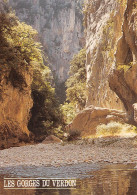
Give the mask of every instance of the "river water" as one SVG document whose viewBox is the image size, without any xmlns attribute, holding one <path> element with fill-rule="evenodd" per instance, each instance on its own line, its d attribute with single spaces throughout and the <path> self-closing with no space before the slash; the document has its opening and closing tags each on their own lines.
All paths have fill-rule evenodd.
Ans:
<svg viewBox="0 0 137 195">
<path fill-rule="evenodd" d="M 1 169 L 0 170 L 1 177 L 0 182 L 0 195 L 137 195 L 137 170 L 134 168 L 136 164 L 127 164 L 129 165 L 124 164 L 120 165 L 116 164 L 109 165 L 99 166 L 93 164 L 89 164 L 83 163 L 83 164 L 67 166 L 62 167 L 58 168 L 50 167 L 13 167 Z M 4 189 L 4 177 L 9 177 L 13 178 L 18 177 L 28 177 L 28 175 L 32 177 L 32 176 L 36 178 L 41 176 L 47 178 L 76 178 L 77 184 L 75 189 L 56 189 L 52 190 L 38 189 L 15 189 Z"/>
</svg>

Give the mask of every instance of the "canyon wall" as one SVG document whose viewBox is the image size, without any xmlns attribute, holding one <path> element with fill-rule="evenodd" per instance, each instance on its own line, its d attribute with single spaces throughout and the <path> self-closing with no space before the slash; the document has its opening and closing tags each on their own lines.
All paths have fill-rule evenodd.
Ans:
<svg viewBox="0 0 137 195">
<path fill-rule="evenodd" d="M 109 77 L 109 83 L 111 88 L 120 98 L 123 103 L 125 108 L 128 115 L 129 123 L 133 124 L 137 126 L 136 114 L 137 106 L 136 107 L 137 99 L 137 1 L 135 0 L 128 0 L 126 4 L 124 13 L 122 18 L 123 22 L 121 27 L 122 35 L 118 41 L 117 44 L 115 55 L 115 65 Z"/>
<path fill-rule="evenodd" d="M 24 72 L 24 76 L 26 84 L 26 87 L 23 87 L 20 91 L 20 88 L 15 88 L 11 83 L 7 81 L 8 74 L 10 74 L 10 72 L 9 71 L 6 75 L 5 73 L 0 71 L 0 122 L 0 148 L 7 148 L 13 146 L 18 146 L 16 145 L 23 141 L 24 142 L 29 141 L 29 137 L 30 133 L 27 127 L 29 119 L 29 113 L 31 108 L 33 104 L 31 97 L 31 88 L 32 76 L 30 73 Z"/>
<path fill-rule="evenodd" d="M 32 26 L 39 32 L 39 37 L 44 47 L 44 52 L 48 55 L 52 70 L 54 77 L 55 75 L 56 81 L 54 82 L 64 82 L 68 77 L 68 73 L 70 65 L 70 61 L 75 53 L 76 53 L 84 46 L 85 42 L 83 36 L 83 23 L 82 6 L 83 0 L 9 0 L 10 5 L 16 10 L 16 13 L 20 20 Z"/>
<path fill-rule="evenodd" d="M 30 110 L 33 104 L 31 96 L 31 88 L 32 78 L 33 74 L 31 68 L 23 69 L 20 65 L 20 69 L 18 68 L 19 64 L 12 64 L 14 57 L 13 48 L 10 43 L 9 39 L 8 34 L 5 29 L 7 28 L 10 32 L 10 28 L 14 22 L 16 23 L 10 14 L 8 6 L 1 0 L 0 1 L 0 149 L 9 148 L 7 147 L 16 146 L 22 142 L 29 142 L 31 133 L 29 131 L 27 127 L 30 115 Z"/>
<path fill-rule="evenodd" d="M 120 9 L 116 0 L 95 0 L 97 1 L 88 0 L 85 6 L 85 15 L 86 37 L 87 59 L 86 67 L 87 71 L 87 85 L 88 89 L 87 106 L 92 105 L 101 107 L 105 107 L 115 109 L 123 110 L 123 106 L 118 96 L 110 89 L 108 79 L 111 70 L 114 63 L 114 55 L 116 48 L 117 42 L 122 34 L 121 29 L 123 18 L 122 13 L 117 13 Z"/>
<path fill-rule="evenodd" d="M 69 127 L 72 130 L 78 130 L 83 133 L 81 135 L 95 134 L 97 125 L 102 124 L 102 123 L 106 124 L 111 121 L 116 121 L 115 117 L 113 117 L 113 109 L 119 110 L 119 114 L 123 111 L 127 112 L 127 116 L 124 120 L 129 123 L 137 126 L 137 57 L 137 4 L 136 0 L 94 0 L 87 0 L 84 10 L 85 16 L 84 22 L 86 29 L 86 38 L 87 60 L 86 64 L 87 76 L 87 86 L 88 90 L 87 103 L 87 109 L 78 114 Z M 110 109 L 110 114 L 106 115 L 105 110 L 103 112 L 102 108 L 105 108 Z M 95 110 L 99 110 L 98 114 L 94 117 Z M 81 125 L 81 116 L 85 122 Z M 101 118 L 99 117 L 101 112 Z"/>
<path fill-rule="evenodd" d="M 86 66 L 87 68 L 87 78 L 88 94 L 87 105 L 94 104 L 92 105 L 96 106 L 119 109 L 123 109 L 123 105 L 128 114 L 131 115 L 129 118 L 133 118 L 133 109 L 132 105 L 137 102 L 137 89 L 136 85 L 137 73 L 137 11 L 137 4 L 136 0 L 119 0 L 115 1 L 113 0 L 101 1 L 97 0 L 95 1 L 89 0 L 87 3 L 85 19 L 86 31 L 87 62 Z"/>
</svg>

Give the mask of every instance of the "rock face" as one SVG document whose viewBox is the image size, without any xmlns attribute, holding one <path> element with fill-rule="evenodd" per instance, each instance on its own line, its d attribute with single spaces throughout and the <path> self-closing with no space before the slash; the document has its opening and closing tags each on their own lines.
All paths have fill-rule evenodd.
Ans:
<svg viewBox="0 0 137 195">
<path fill-rule="evenodd" d="M 137 125 L 136 114 L 137 92 L 137 4 L 136 0 L 121 1 L 109 0 L 99 0 L 91 1 L 93 0 L 88 0 L 85 6 L 85 15 L 86 37 L 87 59 L 86 67 L 87 71 L 87 85 L 88 89 L 87 106 L 93 105 L 101 107 L 103 108 L 87 109 L 82 112 L 78 114 L 72 123 L 69 127 L 69 129 L 78 130 L 82 132 L 82 134 L 94 134 L 96 131 L 96 126 L 102 123 L 107 123 L 111 121 L 111 117 L 108 117 L 108 115 L 112 115 L 113 120 L 118 120 L 114 117 L 121 119 L 120 114 L 118 117 L 118 110 L 115 114 L 111 114 L 112 110 L 110 109 L 125 110 L 127 114 L 128 120 L 122 118 L 123 119 L 132 124 Z"/>
<path fill-rule="evenodd" d="M 24 76 L 27 86 L 23 89 L 21 90 L 12 86 L 9 82 L 8 84 L 5 77 L 8 75 L 1 74 L 0 79 L 0 93 L 1 91 L 0 98 L 0 144 L 0 148 L 6 148 L 17 145 L 20 142 L 25 141 L 23 142 L 28 142 L 29 140 L 29 131 L 27 127 L 29 118 L 29 113 L 31 108 L 33 104 L 31 97 L 31 90 L 30 88 L 32 80 L 32 75 L 28 73 L 24 72 Z"/>
<path fill-rule="evenodd" d="M 86 136 L 96 134 L 96 127 L 101 124 L 106 124 L 110 122 L 111 121 L 115 121 L 122 122 L 126 121 L 126 115 L 124 112 L 112 109 L 102 108 L 98 107 L 90 106 L 78 114 L 73 121 L 72 124 L 69 125 L 68 128 L 69 129 L 73 131 L 79 131 L 81 134 L 81 136 Z"/>
<path fill-rule="evenodd" d="M 15 65 L 16 69 L 12 67 L 8 63 L 10 59 L 14 58 L 14 57 L 13 53 L 9 51 L 13 49 L 10 47 L 1 30 L 4 24 L 7 28 L 12 24 L 8 21 L 12 21 L 10 20 L 6 20 L 6 15 L 8 19 L 9 8 L 4 2 L 3 0 L 0 0 L 0 21 L 4 21 L 6 23 L 1 24 L 0 33 L 0 89 L 0 149 L 2 149 L 7 148 L 12 146 L 16 146 L 22 142 L 29 142 L 31 133 L 29 131 L 27 127 L 28 124 L 30 108 L 32 107 L 33 103 L 31 97 L 31 93 L 32 73 L 32 69 L 31 71 L 29 67 L 26 71 L 26 69 L 21 69 L 17 71 L 17 66 Z M 10 58 L 7 57 L 7 51 L 9 52 Z M 8 48 L 5 53 L 3 52 L 5 48 Z M 6 59 L 8 58 L 9 60 Z"/>
<path fill-rule="evenodd" d="M 16 13 L 20 20 L 25 22 L 28 24 L 33 26 L 39 33 L 40 39 L 44 47 L 44 51 L 48 55 L 52 68 L 54 74 L 58 82 L 64 82 L 68 78 L 68 74 L 70 63 L 69 63 L 74 54 L 78 52 L 82 48 L 84 44 L 83 31 L 83 17 L 81 12 L 83 0 L 9 0 L 10 4 L 16 11 Z"/>
<path fill-rule="evenodd" d="M 116 92 L 117 95 L 119 96 L 123 103 L 125 107 L 128 114 L 129 122 L 130 123 L 136 125 L 137 125 L 136 116 L 136 106 L 132 105 L 137 102 L 137 4 L 136 0 L 128 0 L 125 9 L 123 16 L 123 24 L 121 29 L 122 31 L 122 35 L 118 41 L 117 46 L 115 58 L 115 64 L 114 69 L 111 73 L 109 77 L 109 81 L 111 89 Z"/>
<path fill-rule="evenodd" d="M 117 14 L 116 13 L 119 8 L 117 4 L 117 1 L 113 0 L 96 0 L 94 1 L 88 0 L 85 6 L 85 14 L 86 36 L 87 59 L 86 67 L 87 71 L 87 85 L 88 89 L 87 106 L 91 105 L 102 107 L 107 107 L 107 108 L 123 110 L 123 106 L 120 100 L 116 94 L 111 90 L 109 86 L 108 77 L 112 68 L 114 59 L 114 55 L 117 41 L 121 35 L 121 29 L 118 31 L 114 30 L 116 24 L 118 28 L 121 28 L 122 22 L 122 19 L 117 20 L 113 21 Z"/>
<path fill-rule="evenodd" d="M 136 125 L 137 124 L 134 120 L 134 115 L 133 104 L 137 102 L 137 4 L 136 0 L 120 1 L 109 0 L 105 1 L 101 1 L 97 0 L 93 2 L 94 1 L 89 0 L 87 3 L 87 9 L 86 16 L 85 20 L 87 28 L 87 38 L 86 36 L 87 44 L 87 82 L 89 91 L 87 105 L 92 104 L 96 106 L 119 109 L 123 109 L 122 102 L 126 111 L 128 115 L 129 123 Z M 115 92 L 117 95 L 116 97 Z"/>
</svg>

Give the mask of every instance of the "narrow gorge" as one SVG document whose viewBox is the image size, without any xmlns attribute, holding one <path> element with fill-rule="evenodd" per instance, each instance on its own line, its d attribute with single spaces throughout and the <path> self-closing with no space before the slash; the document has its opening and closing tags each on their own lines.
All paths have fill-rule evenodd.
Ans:
<svg viewBox="0 0 137 195">
<path fill-rule="evenodd" d="M 77 115 L 77 116 L 69 127 L 71 129 L 78 129 L 84 135 L 86 132 L 86 135 L 94 134 L 98 125 L 102 123 L 106 124 L 110 121 L 124 121 L 137 126 L 136 119 L 136 113 L 137 93 L 136 89 L 137 75 L 137 60 L 136 56 L 137 48 L 137 3 L 135 0 L 121 1 L 115 1 L 111 0 L 103 1 L 98 0 L 96 1 L 88 0 L 85 6 L 85 11 L 84 9 L 85 17 L 84 21 L 86 28 L 86 40 L 87 58 L 86 62 L 87 80 L 87 92 L 88 90 L 86 109 Z M 124 112 L 128 113 L 125 117 Z"/>
<path fill-rule="evenodd" d="M 70 60 L 72 59 L 73 55 L 77 53 L 80 49 L 84 47 L 85 43 L 84 34 L 83 19 L 82 8 L 83 0 L 65 0 L 67 1 L 61 0 L 36 0 L 9 0 L 9 3 L 16 12 L 17 15 L 21 21 L 25 22 L 31 26 L 38 31 L 39 35 L 39 39 L 43 46 L 43 52 L 47 55 L 49 59 L 49 63 L 52 70 L 52 73 L 54 77 L 57 92 L 60 97 L 62 104 L 65 99 L 65 82 L 69 75 L 68 75 L 70 64 Z M 62 93 L 62 95 L 59 94 Z"/>
<path fill-rule="evenodd" d="M 0 0 L 0 194 L 18 195 L 35 194 L 81 195 L 85 194 L 98 195 L 133 195 L 137 194 L 137 187 L 136 183 L 137 177 L 137 0 Z M 69 186 L 71 181 L 72 178 L 74 186 Z M 52 184 L 52 179 L 57 185 Z M 48 181 L 51 186 L 46 183 Z"/>
<path fill-rule="evenodd" d="M 78 0 L 68 0 L 64 2 L 63 0 L 50 0 L 45 1 L 41 0 L 33 0 L 23 1 L 9 0 L 9 4 L 15 11 L 20 20 L 32 26 L 39 32 L 34 40 L 40 41 L 43 47 L 42 54 L 43 61 L 46 66 L 40 69 L 33 61 L 29 62 L 35 64 L 34 73 L 29 78 L 29 71 L 22 73 L 27 87 L 22 89 L 26 91 L 19 91 L 13 86 L 6 84 L 6 80 L 2 77 L 1 82 L 2 90 L 4 92 L 1 109 L 1 124 L 3 125 L 8 118 L 12 119 L 11 110 L 16 119 L 15 121 L 21 123 L 21 128 L 29 135 L 28 127 L 35 134 L 39 135 L 60 132 L 64 129 L 71 131 L 78 131 L 82 135 L 86 136 L 96 134 L 97 127 L 102 124 L 106 125 L 110 122 L 128 123 L 137 126 L 137 120 L 136 107 L 137 99 L 136 75 L 137 59 L 137 4 L 135 0 L 116 0 L 95 0 L 97 1 L 88 0 L 85 2 Z M 69 77 L 69 72 L 71 72 L 70 78 L 67 82 L 67 87 L 71 86 L 71 90 L 67 89 L 67 100 L 65 109 L 66 115 L 71 113 L 67 106 L 74 107 L 78 113 L 73 115 L 74 120 L 66 127 L 64 122 L 63 127 L 59 126 L 62 122 L 61 115 L 54 91 L 53 86 L 58 86 L 58 91 L 57 95 L 61 97 L 61 102 L 64 103 L 65 82 Z M 15 77 L 14 70 L 12 74 L 9 70 L 9 77 Z M 73 69 L 77 77 L 73 77 Z M 10 100 L 5 97 L 11 96 Z M 47 66 L 51 67 L 51 73 L 48 67 Z M 55 109 L 51 109 L 53 105 Z"/>
</svg>

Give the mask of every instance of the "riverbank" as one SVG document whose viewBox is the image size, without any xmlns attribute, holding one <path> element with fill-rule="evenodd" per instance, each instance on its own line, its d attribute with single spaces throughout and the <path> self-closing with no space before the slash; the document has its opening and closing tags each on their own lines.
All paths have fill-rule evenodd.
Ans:
<svg viewBox="0 0 137 195">
<path fill-rule="evenodd" d="M 21 166 L 52 166 L 56 167 L 81 163 L 119 163 L 137 163 L 137 137 L 130 138 L 114 137 L 109 137 L 107 138 L 102 138 L 90 139 L 80 140 L 73 143 L 58 143 L 42 144 L 42 143 L 34 145 L 29 145 L 1 150 L 0 153 L 0 168 L 8 167 Z"/>
</svg>

